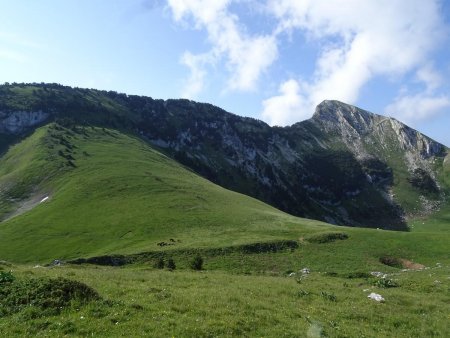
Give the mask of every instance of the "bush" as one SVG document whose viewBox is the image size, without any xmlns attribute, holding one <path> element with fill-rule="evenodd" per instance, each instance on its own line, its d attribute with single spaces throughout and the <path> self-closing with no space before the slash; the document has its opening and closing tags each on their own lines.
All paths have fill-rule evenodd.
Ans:
<svg viewBox="0 0 450 338">
<path fill-rule="evenodd" d="M 322 297 L 327 300 L 332 302 L 336 302 L 337 301 L 337 297 L 334 294 L 323 291 L 322 290 L 321 295 Z"/>
<path fill-rule="evenodd" d="M 52 314 L 57 313 L 74 302 L 77 304 L 84 304 L 90 301 L 96 300 L 100 300 L 100 297 L 96 291 L 85 284 L 80 282 L 59 277 L 55 279 L 40 278 L 18 281 L 4 285 L 0 289 L 0 307 L 5 315 L 17 312 L 29 307 L 34 307 Z"/>
<path fill-rule="evenodd" d="M 202 270 L 203 266 L 203 260 L 201 256 L 200 255 L 196 255 L 198 256 L 195 256 L 191 263 L 191 268 L 194 270 Z"/>
<path fill-rule="evenodd" d="M 390 279 L 382 278 L 378 279 L 374 282 L 375 287 L 376 286 L 382 288 L 388 288 L 397 287 L 399 286 L 398 283 Z"/>
<path fill-rule="evenodd" d="M 380 261 L 381 263 L 392 267 L 401 268 L 403 267 L 402 261 L 398 258 L 390 256 L 384 256 L 380 258 Z"/>
<path fill-rule="evenodd" d="M 176 268 L 176 266 L 174 260 L 171 258 L 170 258 L 167 263 L 167 268 L 170 270 L 175 270 Z"/>
<path fill-rule="evenodd" d="M 327 232 L 325 233 L 321 233 L 313 235 L 310 236 L 306 238 L 307 241 L 311 243 L 316 243 L 320 244 L 332 242 L 338 240 L 344 240 L 348 238 L 348 234 L 341 232 Z"/>
<path fill-rule="evenodd" d="M 13 282 L 15 279 L 14 275 L 10 272 L 5 272 L 1 271 L 0 274 L 0 284 L 9 283 Z"/>
<path fill-rule="evenodd" d="M 163 258 L 159 258 L 156 262 L 154 266 L 155 266 L 155 268 L 159 269 L 163 269 L 165 265 L 164 259 Z"/>
</svg>

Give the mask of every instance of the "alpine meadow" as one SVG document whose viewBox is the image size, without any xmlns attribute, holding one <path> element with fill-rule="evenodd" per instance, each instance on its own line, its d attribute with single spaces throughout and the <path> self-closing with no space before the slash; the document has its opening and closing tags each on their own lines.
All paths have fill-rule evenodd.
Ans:
<svg viewBox="0 0 450 338">
<path fill-rule="evenodd" d="M 343 102 L 328 100 L 318 105 L 312 118 L 286 127 L 272 126 L 256 119 L 234 115 L 212 105 L 183 99 L 165 100 L 101 90 L 74 88 L 57 84 L 10 84 L 0 85 L 0 336 L 159 337 L 449 337 L 450 149 L 393 118 L 374 114 Z"/>
</svg>

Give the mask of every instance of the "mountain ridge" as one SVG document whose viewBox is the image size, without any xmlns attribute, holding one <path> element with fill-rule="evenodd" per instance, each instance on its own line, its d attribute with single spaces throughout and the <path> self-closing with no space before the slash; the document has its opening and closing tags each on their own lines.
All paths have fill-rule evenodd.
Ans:
<svg viewBox="0 0 450 338">
<path fill-rule="evenodd" d="M 0 120 L 5 121 L 3 129 L 23 133 L 30 127 L 47 123 L 41 119 L 45 116 L 47 120 L 69 120 L 73 123 L 89 124 L 127 130 L 138 135 L 151 144 L 160 148 L 168 155 L 210 180 L 229 189 L 255 197 L 293 215 L 324 220 L 333 224 L 376 227 L 407 230 L 406 219 L 430 212 L 429 205 L 438 205 L 446 201 L 446 187 L 438 178 L 448 148 L 394 119 L 374 114 L 356 107 L 332 100 L 321 102 L 312 118 L 286 127 L 272 127 L 257 119 L 240 117 L 212 105 L 186 100 L 155 100 L 151 98 L 53 85 L 21 86 L 0 87 Z M 35 110 L 35 116 L 26 115 Z"/>
</svg>

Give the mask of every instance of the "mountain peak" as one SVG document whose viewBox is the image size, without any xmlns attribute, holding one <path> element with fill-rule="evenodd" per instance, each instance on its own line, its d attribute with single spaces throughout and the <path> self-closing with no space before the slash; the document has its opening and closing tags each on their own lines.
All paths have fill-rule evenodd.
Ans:
<svg viewBox="0 0 450 338">
<path fill-rule="evenodd" d="M 339 126 L 340 129 L 345 128 L 345 129 L 349 128 L 361 135 L 368 131 L 373 129 L 374 125 L 386 118 L 380 115 L 375 114 L 352 105 L 335 100 L 325 100 L 318 105 L 312 119 L 316 122 L 327 125 L 328 129 L 334 129 L 333 127 Z"/>
</svg>

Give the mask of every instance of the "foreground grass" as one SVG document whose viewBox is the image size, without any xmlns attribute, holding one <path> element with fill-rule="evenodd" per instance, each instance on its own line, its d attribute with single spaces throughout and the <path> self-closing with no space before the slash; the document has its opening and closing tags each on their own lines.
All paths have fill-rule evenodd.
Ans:
<svg viewBox="0 0 450 338">
<path fill-rule="evenodd" d="M 67 266 L 48 268 L 33 268 L 25 266 L 13 266 L 13 273 L 20 278 L 55 277 L 61 276 L 83 282 L 94 288 L 106 301 L 94 301 L 85 306 L 75 305 L 66 309 L 58 316 L 47 316 L 31 311 L 24 311 L 11 316 L 0 318 L 0 336 L 61 336 L 65 335 L 113 337 L 117 336 L 194 337 L 235 336 L 274 337 L 381 337 L 447 337 L 450 333 L 448 328 L 449 304 L 448 282 L 449 266 L 437 267 L 421 271 L 397 271 L 388 276 L 400 284 L 397 288 L 382 289 L 375 287 L 371 278 L 346 278 L 342 276 L 333 277 L 321 272 L 313 271 L 305 277 L 287 277 L 283 273 L 275 276 L 259 275 L 239 275 L 209 270 L 200 272 L 156 270 L 145 266 L 121 268 L 86 266 Z M 385 303 L 378 303 L 367 298 L 369 292 L 378 292 L 386 299 Z"/>
</svg>

